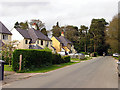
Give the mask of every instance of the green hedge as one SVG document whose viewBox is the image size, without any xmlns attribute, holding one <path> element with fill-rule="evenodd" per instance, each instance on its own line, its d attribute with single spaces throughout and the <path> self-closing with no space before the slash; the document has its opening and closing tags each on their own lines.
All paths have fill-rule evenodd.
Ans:
<svg viewBox="0 0 120 90">
<path fill-rule="evenodd" d="M 70 56 L 64 56 L 62 57 L 64 61 L 64 63 L 70 62 Z"/>
<path fill-rule="evenodd" d="M 89 53 L 87 52 L 79 52 L 85 55 L 87 55 Z"/>
<path fill-rule="evenodd" d="M 98 55 L 98 53 L 97 52 L 93 52 L 92 55 L 93 57 L 97 57 Z"/>
<path fill-rule="evenodd" d="M 59 54 L 53 54 L 52 57 L 52 64 L 57 64 L 70 62 L 70 56 L 62 56 Z"/>
<path fill-rule="evenodd" d="M 49 50 L 43 50 L 45 49 L 40 50 L 26 49 L 17 49 L 19 50 L 15 50 L 13 53 L 12 68 L 14 71 L 18 71 L 19 69 L 19 56 L 22 55 L 22 68 L 21 69 L 22 71 L 27 70 L 31 68 L 37 68 L 43 66 L 47 66 L 52 65 L 52 52 Z"/>
</svg>

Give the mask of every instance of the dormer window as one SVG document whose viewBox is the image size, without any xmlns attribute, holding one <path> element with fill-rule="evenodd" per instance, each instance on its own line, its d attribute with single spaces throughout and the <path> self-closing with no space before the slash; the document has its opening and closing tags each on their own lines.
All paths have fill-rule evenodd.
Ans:
<svg viewBox="0 0 120 90">
<path fill-rule="evenodd" d="M 8 35 L 3 35 L 3 40 L 8 40 Z"/>
</svg>

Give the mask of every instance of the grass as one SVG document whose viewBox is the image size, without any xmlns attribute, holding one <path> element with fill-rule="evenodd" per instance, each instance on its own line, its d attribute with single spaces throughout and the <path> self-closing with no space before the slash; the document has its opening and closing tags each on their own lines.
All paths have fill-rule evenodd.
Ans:
<svg viewBox="0 0 120 90">
<path fill-rule="evenodd" d="M 35 69 L 24 72 L 25 73 L 43 73 L 54 70 L 64 67 L 70 65 L 78 63 L 79 62 L 69 62 L 67 63 L 57 64 L 55 65 L 43 67 L 39 68 L 35 68 Z M 12 69 L 12 65 L 10 68 L 9 65 L 5 65 L 4 68 L 5 71 L 13 71 Z M 21 71 L 21 73 L 22 73 L 22 72 Z"/>
<path fill-rule="evenodd" d="M 12 66 L 9 67 L 9 65 L 4 65 L 4 71 L 13 71 L 12 68 Z"/>
<path fill-rule="evenodd" d="M 92 59 L 92 57 L 85 57 L 85 59 L 81 59 L 75 58 L 71 58 L 72 61 L 80 61 L 78 62 L 88 60 Z"/>
<path fill-rule="evenodd" d="M 24 72 L 27 73 L 43 73 L 54 70 L 64 67 L 70 65 L 78 63 L 76 62 L 69 62 L 67 63 L 58 64 L 50 66 L 49 66 L 38 68 L 36 68 L 30 71 Z"/>
<path fill-rule="evenodd" d="M 43 73 L 54 70 L 67 66 L 78 63 L 81 61 L 89 60 L 93 58 L 89 57 L 86 58 L 82 60 L 76 59 L 78 58 L 72 59 L 71 58 L 72 62 L 65 63 L 52 65 L 50 66 L 43 67 L 39 68 L 35 68 L 31 70 L 26 71 L 23 73 Z M 5 71 L 13 71 L 12 69 L 12 65 L 10 68 L 9 65 L 5 65 L 4 68 Z M 78 61 L 79 62 L 74 62 L 74 61 Z M 19 71 L 19 73 L 20 73 L 20 72 Z M 22 73 L 22 72 L 21 71 L 21 73 Z"/>
<path fill-rule="evenodd" d="M 114 58 L 118 60 L 119 60 L 120 57 L 112 57 Z"/>
</svg>

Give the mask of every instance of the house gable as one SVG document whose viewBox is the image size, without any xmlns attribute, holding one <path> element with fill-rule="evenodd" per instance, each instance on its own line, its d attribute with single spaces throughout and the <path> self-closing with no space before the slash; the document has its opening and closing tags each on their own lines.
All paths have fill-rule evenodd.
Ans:
<svg viewBox="0 0 120 90">
<path fill-rule="evenodd" d="M 12 35 L 12 34 L 0 20 L 0 33 L 5 34 Z"/>
<path fill-rule="evenodd" d="M 13 35 L 12 36 L 12 40 L 19 40 L 20 41 L 24 39 L 24 38 L 14 27 L 11 31 L 11 32 Z"/>
</svg>

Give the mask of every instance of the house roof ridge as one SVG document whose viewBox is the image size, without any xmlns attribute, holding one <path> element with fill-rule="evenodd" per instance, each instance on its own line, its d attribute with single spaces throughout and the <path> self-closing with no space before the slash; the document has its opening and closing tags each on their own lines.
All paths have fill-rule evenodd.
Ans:
<svg viewBox="0 0 120 90">
<path fill-rule="evenodd" d="M 5 34 L 7 34 L 12 35 L 12 34 L 4 24 L 0 21 L 0 33 Z"/>
</svg>

